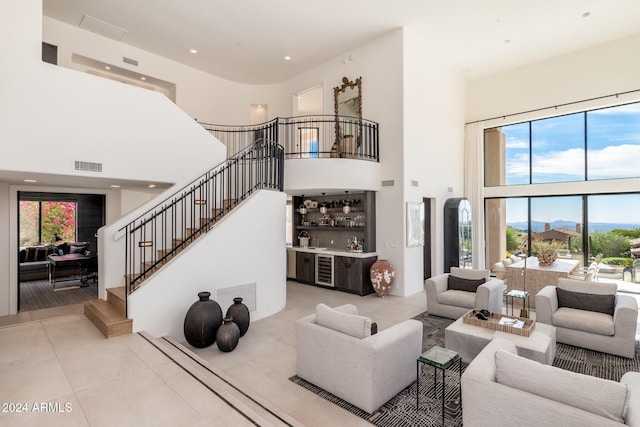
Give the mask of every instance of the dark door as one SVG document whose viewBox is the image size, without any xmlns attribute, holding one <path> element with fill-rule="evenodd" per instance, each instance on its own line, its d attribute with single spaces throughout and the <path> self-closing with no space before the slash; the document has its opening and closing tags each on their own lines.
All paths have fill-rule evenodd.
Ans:
<svg viewBox="0 0 640 427">
<path fill-rule="evenodd" d="M 431 259 L 432 255 L 431 248 L 431 223 L 432 219 L 431 208 L 431 203 L 432 199 L 428 198 L 423 198 L 424 208 L 424 233 L 423 260 L 423 278 L 426 279 L 432 277 L 432 272 Z"/>
</svg>

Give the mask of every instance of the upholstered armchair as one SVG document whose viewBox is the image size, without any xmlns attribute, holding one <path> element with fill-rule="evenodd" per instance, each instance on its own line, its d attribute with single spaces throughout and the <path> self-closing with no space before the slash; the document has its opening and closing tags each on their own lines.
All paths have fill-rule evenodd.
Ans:
<svg viewBox="0 0 640 427">
<path fill-rule="evenodd" d="M 429 314 L 453 319 L 457 319 L 472 309 L 485 309 L 491 312 L 501 313 L 503 304 L 503 294 L 506 287 L 503 280 L 490 277 L 490 270 L 466 269 L 451 267 L 451 273 L 446 273 L 429 278 L 425 282 L 427 305 L 427 310 Z"/>
<path fill-rule="evenodd" d="M 630 358 L 635 356 L 635 341 L 638 312 L 637 300 L 630 296 L 617 294 L 617 287 L 616 283 L 586 282 L 579 280 L 558 278 L 556 286 L 546 286 L 536 296 L 536 320 L 556 327 L 556 341 L 563 343 Z"/>
<path fill-rule="evenodd" d="M 358 315 L 356 306 L 349 304 L 334 308 L 319 303 L 315 313 L 298 320 L 295 325 L 296 331 L 297 375 L 302 378 L 367 412 L 372 413 L 416 379 L 416 361 L 422 350 L 423 325 L 420 321 L 409 319 L 372 335 L 371 318 Z"/>
</svg>

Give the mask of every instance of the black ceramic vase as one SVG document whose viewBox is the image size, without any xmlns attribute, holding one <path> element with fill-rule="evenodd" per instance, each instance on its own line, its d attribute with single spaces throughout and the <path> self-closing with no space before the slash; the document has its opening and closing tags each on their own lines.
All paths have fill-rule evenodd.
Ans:
<svg viewBox="0 0 640 427">
<path fill-rule="evenodd" d="M 219 349 L 224 352 L 229 352 L 235 349 L 238 343 L 240 336 L 240 331 L 238 327 L 234 322 L 232 317 L 228 316 L 223 319 L 223 323 L 218 329 L 216 336 L 216 343 Z"/>
<path fill-rule="evenodd" d="M 221 308 L 217 302 L 209 299 L 211 292 L 198 292 L 199 301 L 192 304 L 185 317 L 184 324 L 184 334 L 186 339 L 189 344 L 195 347 L 202 348 L 212 345 L 215 341 L 217 332 L 222 322 L 222 312 Z"/>
<path fill-rule="evenodd" d="M 246 305 L 242 303 L 243 299 L 241 297 L 237 297 L 233 299 L 234 303 L 228 309 L 226 313 L 226 317 L 232 317 L 234 323 L 238 325 L 240 332 L 241 337 L 245 335 L 249 327 L 250 319 L 250 314 L 249 310 Z"/>
</svg>

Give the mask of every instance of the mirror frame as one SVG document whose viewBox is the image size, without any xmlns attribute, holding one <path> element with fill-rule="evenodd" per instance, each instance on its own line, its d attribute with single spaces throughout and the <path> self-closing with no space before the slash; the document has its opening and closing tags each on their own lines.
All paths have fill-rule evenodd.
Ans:
<svg viewBox="0 0 640 427">
<path fill-rule="evenodd" d="M 358 134 L 356 136 L 357 146 L 359 147 L 361 143 L 362 125 L 362 91 L 361 87 L 362 77 L 358 77 L 355 81 L 350 81 L 346 76 L 342 78 L 342 85 L 334 87 L 334 102 L 335 124 L 335 146 L 339 148 L 342 140 L 342 130 L 340 124 L 339 106 L 340 102 L 340 94 L 345 94 L 347 89 L 347 88 L 356 90 L 357 106 L 357 115 L 353 118 L 357 118 Z"/>
</svg>

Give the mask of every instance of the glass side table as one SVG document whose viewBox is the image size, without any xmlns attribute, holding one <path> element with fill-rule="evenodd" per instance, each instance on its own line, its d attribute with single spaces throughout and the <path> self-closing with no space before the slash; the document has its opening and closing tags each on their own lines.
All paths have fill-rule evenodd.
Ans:
<svg viewBox="0 0 640 427">
<path fill-rule="evenodd" d="M 505 293 L 506 299 L 506 303 L 507 315 L 509 312 L 509 305 L 511 305 L 511 315 L 514 316 L 514 299 L 522 299 L 522 306 L 524 309 L 526 305 L 527 319 L 530 312 L 530 296 L 529 292 L 525 291 L 515 290 L 510 290 Z"/>
<path fill-rule="evenodd" d="M 434 398 L 437 398 L 437 370 L 442 370 L 442 383 L 441 387 L 442 407 L 442 424 L 444 427 L 445 421 L 445 371 L 456 362 L 458 362 L 459 374 L 459 388 L 458 392 L 461 400 L 461 385 L 462 359 L 460 355 L 454 351 L 437 346 L 435 346 L 422 354 L 417 360 L 416 400 L 416 410 L 419 411 L 420 371 L 421 364 L 434 367 Z"/>
</svg>

